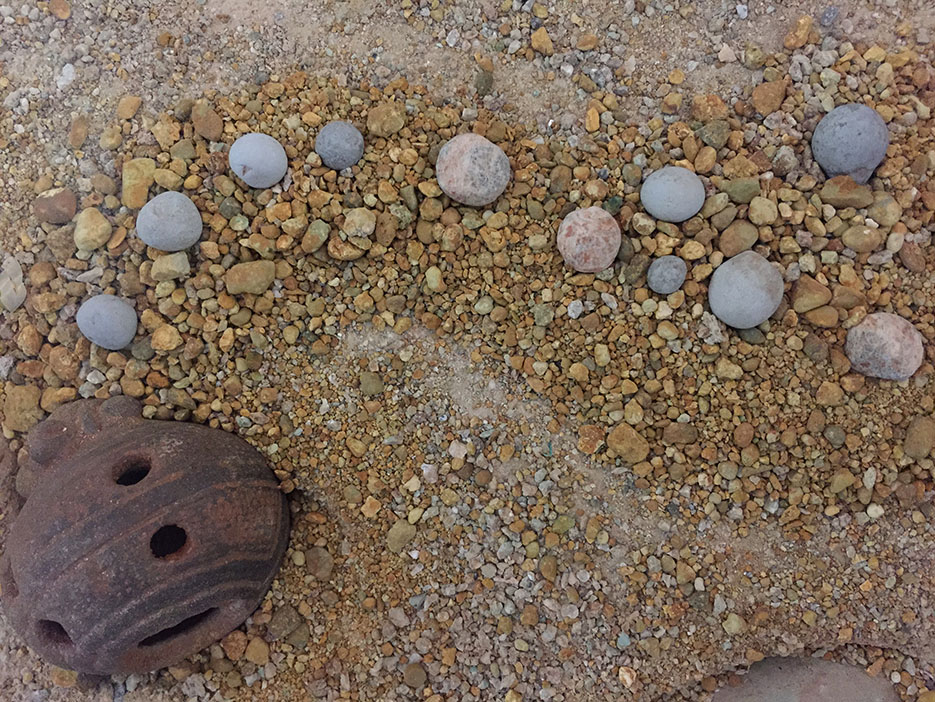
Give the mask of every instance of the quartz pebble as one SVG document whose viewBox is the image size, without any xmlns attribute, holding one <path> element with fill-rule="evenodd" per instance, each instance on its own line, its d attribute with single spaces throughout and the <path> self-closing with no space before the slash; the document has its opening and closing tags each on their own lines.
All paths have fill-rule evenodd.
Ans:
<svg viewBox="0 0 935 702">
<path fill-rule="evenodd" d="M 858 183 L 866 183 L 875 169 L 885 157 L 889 141 L 889 134 L 886 124 L 877 112 L 869 106 L 854 103 L 838 106 L 825 116 L 814 130 L 811 142 L 813 156 L 828 177 L 844 174 L 849 175 Z"/>
<path fill-rule="evenodd" d="M 715 316 L 727 325 L 740 329 L 756 327 L 770 317 L 780 304 L 784 288 L 782 275 L 768 260 L 756 252 L 747 250 L 722 263 L 714 272 L 708 292 L 709 305 Z"/>
<path fill-rule="evenodd" d="M 480 135 L 468 133 L 455 136 L 441 148 L 437 159 L 436 168 L 438 184 L 444 193 L 454 200 L 463 204 L 476 207 L 487 205 L 497 199 L 503 192 L 512 176 L 509 160 L 501 148 Z"/>
<path fill-rule="evenodd" d="M 288 160 L 284 149 L 278 141 L 269 135 L 258 133 L 248 133 L 238 138 L 231 147 L 229 153 L 229 165 L 235 175 L 252 188 L 268 188 L 280 182 L 285 175 L 288 168 Z"/>
<path fill-rule="evenodd" d="M 138 236 L 147 245 L 160 250 L 173 252 L 185 249 L 196 243 L 202 236 L 202 221 L 200 212 L 193 202 L 184 194 L 172 191 L 168 191 L 158 195 L 144 205 L 137 216 L 136 227 Z"/>
<path fill-rule="evenodd" d="M 336 120 L 329 123 L 322 128 L 316 137 L 314 147 L 316 152 L 321 158 L 323 163 L 328 167 L 339 171 L 352 166 L 358 162 L 364 153 L 364 142 L 362 134 L 355 126 L 345 121 Z"/>
<path fill-rule="evenodd" d="M 76 315 L 77 326 L 83 335 L 91 342 L 103 348 L 111 350 L 120 350 L 127 346 L 135 336 L 137 324 L 137 314 L 131 305 L 123 299 L 110 294 L 100 294 L 86 300 L 79 308 Z"/>
<path fill-rule="evenodd" d="M 21 265 L 13 256 L 5 255 L 0 266 L 0 311 L 12 311 L 18 308 L 26 300 L 26 290 L 23 279 L 23 271 Z"/>
<path fill-rule="evenodd" d="M 557 237 L 557 246 L 566 264 L 580 272 L 599 272 L 611 266 L 615 259 L 621 243 L 621 235 L 619 226 L 613 216 L 600 207 L 590 207 L 573 211 L 562 220 Z"/>
<path fill-rule="evenodd" d="M 666 295 L 673 293 L 680 289 L 685 279 L 687 271 L 687 265 L 680 257 L 672 255 L 667 255 L 655 260 L 650 266 L 647 273 L 647 283 L 651 290 L 657 294 Z"/>
<path fill-rule="evenodd" d="M 854 370 L 868 376 L 891 380 L 906 380 L 914 374 L 921 364 L 924 356 L 923 339 L 922 335 L 910 322 L 895 314 L 881 312 L 868 315 L 861 323 L 849 330 L 845 346 L 845 352 Z"/>
<path fill-rule="evenodd" d="M 705 191 L 703 183 L 697 175 L 688 169 L 676 166 L 667 166 L 647 176 L 640 191 L 640 199 L 643 206 L 653 217 L 668 222 L 682 222 L 692 217 L 700 211 L 705 199 Z"/>
</svg>

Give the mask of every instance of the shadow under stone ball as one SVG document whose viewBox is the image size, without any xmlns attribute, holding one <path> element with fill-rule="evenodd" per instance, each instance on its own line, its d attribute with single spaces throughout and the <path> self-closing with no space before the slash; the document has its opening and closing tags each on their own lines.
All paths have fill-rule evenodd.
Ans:
<svg viewBox="0 0 935 702">
<path fill-rule="evenodd" d="M 288 158 L 282 145 L 273 137 L 260 133 L 248 133 L 238 138 L 231 147 L 229 153 L 229 165 L 234 174 L 251 188 L 269 188 L 281 181 L 288 170 Z"/>
<path fill-rule="evenodd" d="M 889 142 L 889 133 L 886 124 L 877 112 L 867 105 L 853 103 L 836 107 L 821 119 L 813 133 L 811 144 L 812 155 L 829 178 L 842 174 L 849 175 L 858 183 L 866 183 L 876 168 L 885 157 Z"/>
<path fill-rule="evenodd" d="M 319 132 L 315 140 L 314 149 L 327 167 L 339 171 L 352 166 L 360 160 L 364 152 L 364 140 L 362 134 L 354 125 L 344 121 L 332 121 L 323 127 Z"/>
<path fill-rule="evenodd" d="M 288 507 L 264 456 L 236 435 L 193 424 L 142 419 L 140 403 L 120 395 L 106 400 L 83 400 L 61 406 L 29 433 L 19 472 L 25 473 L 26 499 L 9 532 L 0 566 L 2 602 L 11 624 L 33 650 L 53 664 L 86 673 L 104 675 L 149 671 L 170 665 L 220 639 L 244 621 L 261 602 L 278 569 L 288 542 Z"/>
</svg>

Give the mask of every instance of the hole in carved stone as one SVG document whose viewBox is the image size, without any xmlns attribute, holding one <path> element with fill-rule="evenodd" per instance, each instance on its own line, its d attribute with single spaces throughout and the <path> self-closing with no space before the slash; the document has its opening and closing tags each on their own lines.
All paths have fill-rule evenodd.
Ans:
<svg viewBox="0 0 935 702">
<path fill-rule="evenodd" d="M 139 644 L 140 647 L 148 647 L 160 644 L 187 633 L 211 617 L 218 609 L 213 607 L 202 612 L 189 617 L 174 625 L 164 629 L 142 640 Z"/>
<path fill-rule="evenodd" d="M 40 637 L 48 644 L 61 645 L 72 645 L 72 640 L 64 628 L 59 622 L 53 620 L 43 619 L 38 621 L 37 626 Z"/>
<path fill-rule="evenodd" d="M 150 463 L 146 459 L 138 457 L 134 457 L 123 463 L 118 467 L 115 473 L 115 481 L 118 485 L 127 486 L 137 484 L 147 476 L 151 469 Z"/>
<path fill-rule="evenodd" d="M 180 551 L 184 547 L 187 542 L 187 535 L 184 529 L 176 525 L 166 525 L 157 530 L 150 539 L 150 547 L 153 555 L 159 558 L 165 558 Z"/>
</svg>

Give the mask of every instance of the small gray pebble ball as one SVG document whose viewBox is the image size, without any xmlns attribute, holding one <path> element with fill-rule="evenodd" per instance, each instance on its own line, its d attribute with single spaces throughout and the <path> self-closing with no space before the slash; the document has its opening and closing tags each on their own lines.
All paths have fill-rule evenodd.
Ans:
<svg viewBox="0 0 935 702">
<path fill-rule="evenodd" d="M 282 180 L 288 168 L 288 160 L 284 149 L 280 143 L 274 138 L 262 133 L 249 133 L 237 139 L 231 147 L 229 153 L 229 165 L 234 174 L 252 188 L 269 188 Z"/>
<path fill-rule="evenodd" d="M 844 174 L 850 175 L 857 183 L 866 183 L 875 169 L 884 159 L 889 143 L 889 133 L 886 124 L 877 112 L 867 105 L 853 103 L 836 107 L 823 118 L 813 132 L 811 143 L 812 154 L 828 178 Z"/>
<path fill-rule="evenodd" d="M 667 166 L 648 175 L 639 193 L 641 202 L 648 213 L 657 219 L 669 222 L 683 222 L 699 212 L 705 202 L 705 191 L 703 183 L 696 174 L 685 168 L 674 166 Z"/>
<path fill-rule="evenodd" d="M 134 338 L 137 326 L 137 314 L 131 305 L 123 299 L 112 295 L 100 294 L 86 300 L 79 308 L 76 315 L 77 326 L 83 335 L 94 344 L 109 350 L 119 350 L 125 348 Z"/>
<path fill-rule="evenodd" d="M 201 239 L 203 225 L 200 213 L 195 204 L 184 194 L 172 191 L 167 191 L 158 195 L 145 204 L 137 216 L 136 225 L 137 234 L 144 243 L 151 247 L 165 251 L 173 252 L 186 249 Z"/>
<path fill-rule="evenodd" d="M 651 290 L 657 294 L 668 295 L 680 289 L 685 279 L 687 271 L 687 265 L 680 257 L 672 255 L 666 255 L 655 260 L 650 266 L 647 273 L 647 283 Z"/>
<path fill-rule="evenodd" d="M 777 268 L 761 255 L 751 250 L 747 250 L 722 263 L 713 274 L 708 292 L 709 305 L 713 314 L 728 326 L 740 329 L 756 327 L 770 317 L 777 309 L 782 299 L 784 288 L 783 278 Z"/>
<path fill-rule="evenodd" d="M 332 121 L 323 127 L 316 137 L 314 149 L 327 167 L 339 171 L 352 166 L 360 160 L 364 151 L 364 140 L 360 131 L 347 121 Z"/>
</svg>

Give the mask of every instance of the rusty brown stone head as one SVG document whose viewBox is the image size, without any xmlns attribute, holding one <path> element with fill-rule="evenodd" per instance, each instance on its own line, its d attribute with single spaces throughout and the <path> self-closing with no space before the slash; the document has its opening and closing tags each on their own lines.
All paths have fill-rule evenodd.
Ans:
<svg viewBox="0 0 935 702">
<path fill-rule="evenodd" d="M 54 664 L 93 674 L 144 672 L 169 665 L 209 645 L 242 623 L 258 606 L 278 570 L 288 542 L 288 508 L 275 479 L 262 455 L 241 439 L 229 433 L 191 424 L 141 419 L 139 403 L 126 397 L 79 401 L 60 407 L 32 430 L 27 440 L 28 458 L 20 464 L 30 478 L 27 500 L 11 528 L 0 564 L 0 596 L 13 626 L 36 652 Z"/>
</svg>

